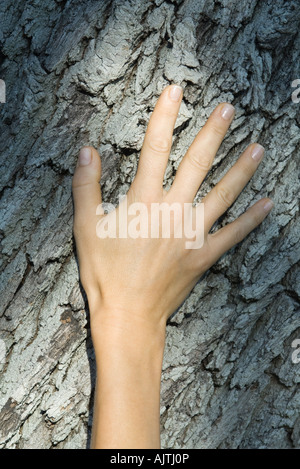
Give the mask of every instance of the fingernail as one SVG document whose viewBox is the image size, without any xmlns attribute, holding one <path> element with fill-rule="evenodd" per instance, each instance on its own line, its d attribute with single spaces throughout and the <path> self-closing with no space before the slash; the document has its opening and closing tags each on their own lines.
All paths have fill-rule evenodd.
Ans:
<svg viewBox="0 0 300 469">
<path fill-rule="evenodd" d="M 175 102 L 178 102 L 180 99 L 182 93 L 182 89 L 181 87 L 177 85 L 173 85 L 170 89 L 169 95 L 171 100 Z"/>
<path fill-rule="evenodd" d="M 265 203 L 264 207 L 263 207 L 265 212 L 268 213 L 271 211 L 274 205 L 273 201 L 269 200 Z"/>
<path fill-rule="evenodd" d="M 80 150 L 78 162 L 79 166 L 86 166 L 90 164 L 91 160 L 91 152 L 90 148 L 86 147 L 85 147 Z"/>
<path fill-rule="evenodd" d="M 234 106 L 230 105 L 232 104 L 224 104 L 221 110 L 221 116 L 224 120 L 228 120 L 229 121 L 233 117 L 235 110 Z"/>
<path fill-rule="evenodd" d="M 262 158 L 264 154 L 264 147 L 259 144 L 256 144 L 251 154 L 252 159 L 257 162 L 261 161 Z"/>
</svg>

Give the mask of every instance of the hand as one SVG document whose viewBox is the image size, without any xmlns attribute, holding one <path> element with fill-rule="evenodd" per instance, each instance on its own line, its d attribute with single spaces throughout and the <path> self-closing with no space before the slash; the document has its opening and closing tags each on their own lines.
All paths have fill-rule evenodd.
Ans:
<svg viewBox="0 0 300 469">
<path fill-rule="evenodd" d="M 161 95 L 151 116 L 141 152 L 137 173 L 126 197 L 112 213 L 99 215 L 101 200 L 100 188 L 101 164 L 99 156 L 95 149 L 88 147 L 81 150 L 73 181 L 73 192 L 75 207 L 74 231 L 79 261 L 81 282 L 87 294 L 90 310 L 92 336 L 96 354 L 98 379 L 93 430 L 93 448 L 159 448 L 159 393 L 166 320 L 180 305 L 206 270 L 211 266 L 229 249 L 241 241 L 262 222 L 274 204 L 268 199 L 261 199 L 236 220 L 211 235 L 211 226 L 233 203 L 256 170 L 263 156 L 264 150 L 258 143 L 250 145 L 223 178 L 202 201 L 202 205 L 189 209 L 187 221 L 184 216 L 183 205 L 192 203 L 201 184 L 212 165 L 213 160 L 234 116 L 234 107 L 226 103 L 220 104 L 213 112 L 205 125 L 198 134 L 182 160 L 169 192 L 163 191 L 163 180 L 171 147 L 172 135 L 182 96 L 182 88 L 168 85 Z M 130 223 L 136 219 L 130 210 L 137 202 L 142 208 L 138 224 L 147 226 L 143 237 L 99 238 L 95 229 L 116 220 L 116 235 L 121 231 L 128 234 Z M 167 207 L 179 206 L 179 217 L 171 216 L 170 236 L 165 238 L 165 227 L 151 216 L 153 204 L 163 204 Z M 187 248 L 188 236 L 175 237 L 179 225 L 191 220 L 203 234 L 203 245 L 197 249 Z M 202 226 L 198 226 L 199 215 L 204 204 L 204 216 Z M 121 212 L 129 220 L 118 219 Z M 158 229 L 159 237 L 149 236 Z"/>
<path fill-rule="evenodd" d="M 81 281 L 87 294 L 93 325 L 102 311 L 109 311 L 110 318 L 106 314 L 106 319 L 121 324 L 125 321 L 144 321 L 149 324 L 165 323 L 167 319 L 183 301 L 204 272 L 211 266 L 229 249 L 244 239 L 246 235 L 261 223 L 272 207 L 272 201 L 265 199 L 259 201 L 238 219 L 213 234 L 209 234 L 212 225 L 232 204 L 256 170 L 263 156 L 263 149 L 260 145 L 252 144 L 221 180 L 202 201 L 204 209 L 204 243 L 201 249 L 186 249 L 187 238 L 154 238 L 99 239 L 96 234 L 96 226 L 100 217 L 96 215 L 96 210 L 101 201 L 99 183 L 101 172 L 101 165 L 98 153 L 92 148 L 83 148 L 73 180 L 75 211 L 74 231 L 79 259 Z M 182 160 L 171 188 L 168 192 L 163 190 L 163 179 L 171 147 L 172 135 L 182 96 L 181 87 L 168 86 L 161 95 L 152 114 L 146 133 L 136 176 L 127 195 L 127 206 L 137 202 L 144 203 L 150 212 L 151 203 L 183 204 L 192 203 L 200 185 L 211 167 L 217 151 L 234 116 L 234 107 L 228 103 L 220 104 L 211 115 L 206 124 L 198 134 Z M 107 217 L 118 216 L 119 206 L 115 214 L 101 215 Z M 199 208 L 194 208 L 195 213 Z"/>
</svg>

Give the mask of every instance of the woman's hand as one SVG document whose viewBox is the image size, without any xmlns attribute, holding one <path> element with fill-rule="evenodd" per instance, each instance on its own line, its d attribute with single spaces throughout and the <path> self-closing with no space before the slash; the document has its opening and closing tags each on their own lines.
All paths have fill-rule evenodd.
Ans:
<svg viewBox="0 0 300 469">
<path fill-rule="evenodd" d="M 213 234 L 209 233 L 213 224 L 233 203 L 255 172 L 263 156 L 264 150 L 259 144 L 251 144 L 227 173 L 203 200 L 199 206 L 191 208 L 195 195 L 211 167 L 217 151 L 234 117 L 234 107 L 226 103 L 218 105 L 183 157 L 169 192 L 163 191 L 163 180 L 171 148 L 173 130 L 182 98 L 182 89 L 175 85 L 167 86 L 160 96 L 150 119 L 141 152 L 137 173 L 126 197 L 114 211 L 106 215 L 98 212 L 101 201 L 100 185 L 101 167 L 100 157 L 95 149 L 87 146 L 81 150 L 73 181 L 73 192 L 75 207 L 74 231 L 79 261 L 81 281 L 87 295 L 90 310 L 92 335 L 97 357 L 104 357 L 101 369 L 105 369 L 104 361 L 110 359 L 112 349 L 120 348 L 114 362 L 116 374 L 121 360 L 124 367 L 124 357 L 130 356 L 130 363 L 141 361 L 148 363 L 157 363 L 154 373 L 158 383 L 161 364 L 166 320 L 180 305 L 206 270 L 211 266 L 228 250 L 243 239 L 262 222 L 273 206 L 272 202 L 266 198 L 259 201 L 233 222 Z M 163 204 L 164 210 L 176 207 L 177 215 L 170 211 L 170 226 L 165 225 L 153 216 L 153 204 Z M 109 225 L 116 228 L 116 237 L 98 237 Z M 184 225 L 192 221 L 194 232 L 190 239 L 184 233 Z M 140 203 L 139 224 L 131 208 Z M 197 237 L 203 241 L 201 247 L 191 248 Z M 175 237 L 175 230 L 180 224 L 184 236 Z M 134 237 L 140 227 L 144 228 L 143 237 Z M 156 431 L 152 445 L 157 445 L 157 424 Z M 145 349 L 150 350 L 149 356 L 145 357 Z M 105 440 L 107 445 L 112 445 L 111 440 Z M 154 405 L 157 411 L 157 395 Z M 136 433 L 133 442 L 140 437 Z M 184 213 L 184 204 L 189 207 Z M 156 238 L 150 235 L 156 232 Z M 117 236 L 121 232 L 124 237 Z"/>
<path fill-rule="evenodd" d="M 109 311 L 107 319 L 120 323 L 124 320 L 142 320 L 148 323 L 165 322 L 182 302 L 205 271 L 221 256 L 261 223 L 272 207 L 272 202 L 267 199 L 261 200 L 235 221 L 213 234 L 209 234 L 212 225 L 232 204 L 256 170 L 263 156 L 263 148 L 257 144 L 250 145 L 239 159 L 222 179 L 202 201 L 204 205 L 204 225 L 196 227 L 204 234 L 204 245 L 197 249 L 187 248 L 188 237 L 175 238 L 171 211 L 170 238 L 152 238 L 150 232 L 154 230 L 151 215 L 151 204 L 165 204 L 165 211 L 179 203 L 183 210 L 184 204 L 192 203 L 200 185 L 211 167 L 217 151 L 234 116 L 234 107 L 229 104 L 220 104 L 211 115 L 206 124 L 198 134 L 181 162 L 171 189 L 167 193 L 163 189 L 163 179 L 171 147 L 172 135 L 182 96 L 181 88 L 173 85 L 166 88 L 160 96 L 149 122 L 142 149 L 137 173 L 126 198 L 113 214 L 96 216 L 97 208 L 101 202 L 100 185 L 101 166 L 99 154 L 92 148 L 83 148 L 80 154 L 79 161 L 73 180 L 73 190 L 75 206 L 75 218 L 74 229 L 80 268 L 81 281 L 87 294 L 93 323 L 97 324 L 97 316 L 101 316 L 101 311 Z M 133 239 L 127 229 L 127 238 L 98 238 L 96 231 L 97 223 L 104 217 L 117 220 L 117 237 L 119 232 L 119 212 L 126 203 L 128 208 L 139 201 L 148 211 L 148 237 Z M 127 223 L 123 216 L 122 224 L 128 227 L 134 216 L 129 214 Z M 141 223 L 146 223 L 145 214 L 140 212 Z M 195 207 L 194 212 L 194 227 L 196 212 L 202 207 Z M 177 221 L 183 224 L 188 221 L 181 218 Z"/>
</svg>

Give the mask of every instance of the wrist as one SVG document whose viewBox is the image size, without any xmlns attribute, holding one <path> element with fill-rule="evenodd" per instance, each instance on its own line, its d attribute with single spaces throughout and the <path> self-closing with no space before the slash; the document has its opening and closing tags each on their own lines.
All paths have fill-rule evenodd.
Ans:
<svg viewBox="0 0 300 469">
<path fill-rule="evenodd" d="M 161 363 L 164 349 L 166 325 L 165 321 L 153 321 L 143 314 L 132 314 L 126 311 L 107 308 L 100 308 L 99 310 L 91 312 L 91 330 L 93 343 L 95 351 L 97 364 L 102 362 L 109 363 L 115 356 L 115 359 L 130 363 L 137 367 L 140 363 L 144 367 L 146 362 L 157 362 Z"/>
</svg>

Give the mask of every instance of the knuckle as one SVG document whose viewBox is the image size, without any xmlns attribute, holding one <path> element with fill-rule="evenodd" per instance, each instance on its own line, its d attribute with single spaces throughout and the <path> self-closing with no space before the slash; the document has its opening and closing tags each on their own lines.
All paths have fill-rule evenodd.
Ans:
<svg viewBox="0 0 300 469">
<path fill-rule="evenodd" d="M 245 175 L 248 180 L 250 180 L 254 173 L 253 165 L 251 164 L 245 164 L 244 166 L 243 164 L 242 171 L 244 175 Z"/>
<path fill-rule="evenodd" d="M 187 156 L 190 163 L 197 170 L 203 172 L 207 172 L 210 170 L 212 163 L 212 159 L 209 154 L 205 154 L 200 152 L 196 155 L 195 153 L 189 152 L 188 152 Z"/>
<path fill-rule="evenodd" d="M 154 153 L 159 154 L 165 154 L 169 153 L 171 145 L 171 141 L 167 138 L 161 137 L 150 137 L 148 142 L 148 146 L 150 150 Z"/>
<path fill-rule="evenodd" d="M 75 173 L 72 178 L 72 189 L 76 189 L 76 188 L 78 185 L 78 177 L 76 171 L 75 172 Z"/>
<path fill-rule="evenodd" d="M 224 128 L 217 122 L 212 122 L 210 128 L 211 132 L 219 139 L 221 138 L 222 140 L 224 137 Z"/>
<path fill-rule="evenodd" d="M 162 115 L 163 115 L 167 118 L 172 119 L 176 119 L 178 114 L 178 113 L 174 111 L 173 106 L 171 108 L 165 107 L 165 108 L 162 113 Z"/>
<path fill-rule="evenodd" d="M 256 227 L 261 224 L 262 220 L 262 216 L 261 215 L 258 211 L 254 210 L 252 214 L 252 221 L 253 227 Z"/>
<path fill-rule="evenodd" d="M 239 224 L 238 223 L 233 232 L 233 243 L 236 244 L 240 243 L 245 237 L 245 234 L 243 229 L 241 225 Z"/>
<path fill-rule="evenodd" d="M 76 189 L 83 186 L 88 186 L 92 183 L 90 174 L 88 174 L 84 171 L 82 171 L 76 170 L 73 176 L 72 181 L 72 190 Z"/>
<path fill-rule="evenodd" d="M 217 184 L 216 189 L 216 194 L 219 201 L 228 208 L 229 207 L 231 206 L 235 199 L 233 192 L 227 187 L 222 185 L 218 186 Z"/>
</svg>

